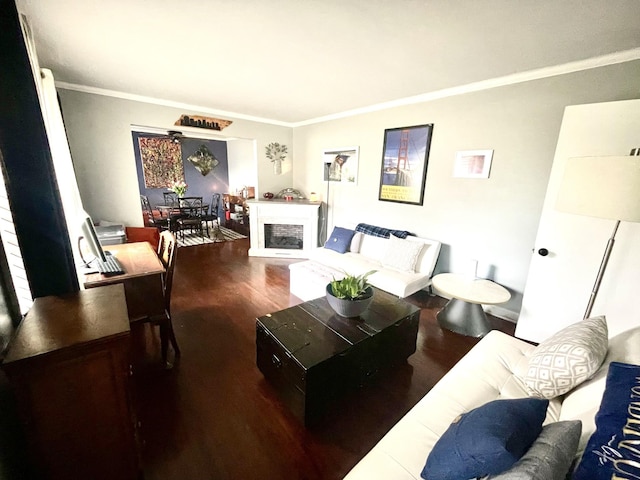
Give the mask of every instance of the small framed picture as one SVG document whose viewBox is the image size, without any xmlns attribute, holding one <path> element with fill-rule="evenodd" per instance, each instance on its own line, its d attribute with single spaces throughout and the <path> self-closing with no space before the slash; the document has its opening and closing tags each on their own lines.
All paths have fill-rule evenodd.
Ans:
<svg viewBox="0 0 640 480">
<path fill-rule="evenodd" d="M 459 151 L 457 152 L 454 166 L 453 177 L 462 178 L 489 178 L 490 169 L 493 155 L 493 150 L 469 150 L 465 151 Z"/>
<path fill-rule="evenodd" d="M 329 149 L 323 151 L 324 176 L 324 181 L 334 182 L 338 182 L 349 185 L 356 185 L 358 172 L 359 148 L 357 145 L 352 147 L 345 147 Z"/>
</svg>

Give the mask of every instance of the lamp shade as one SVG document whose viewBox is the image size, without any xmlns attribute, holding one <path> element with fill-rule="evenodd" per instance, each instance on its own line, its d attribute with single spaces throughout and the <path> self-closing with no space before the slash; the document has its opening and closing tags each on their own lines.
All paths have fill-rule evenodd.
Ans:
<svg viewBox="0 0 640 480">
<path fill-rule="evenodd" d="M 568 158 L 563 178 L 559 191 L 556 206 L 557 210 L 569 213 L 594 217 L 632 222 L 640 222 L 640 156 L 604 156 L 600 157 L 584 157 Z"/>
</svg>

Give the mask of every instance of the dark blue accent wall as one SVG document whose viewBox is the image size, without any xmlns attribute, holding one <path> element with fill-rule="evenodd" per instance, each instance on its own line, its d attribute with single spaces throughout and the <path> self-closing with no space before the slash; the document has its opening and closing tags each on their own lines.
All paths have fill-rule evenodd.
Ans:
<svg viewBox="0 0 640 480">
<path fill-rule="evenodd" d="M 210 203 L 213 192 L 223 194 L 229 192 L 229 184 L 227 146 L 226 142 L 222 141 L 203 139 L 183 138 L 181 142 L 182 158 L 185 180 L 188 186 L 187 196 L 202 196 L 205 203 Z M 132 132 L 139 189 L 141 195 L 147 195 L 152 206 L 164 203 L 163 192 L 167 192 L 167 188 L 145 188 L 144 179 L 138 141 L 139 137 L 163 137 L 165 136 L 141 132 Z M 213 154 L 219 163 L 211 172 L 204 176 L 186 159 L 204 144 Z"/>
</svg>

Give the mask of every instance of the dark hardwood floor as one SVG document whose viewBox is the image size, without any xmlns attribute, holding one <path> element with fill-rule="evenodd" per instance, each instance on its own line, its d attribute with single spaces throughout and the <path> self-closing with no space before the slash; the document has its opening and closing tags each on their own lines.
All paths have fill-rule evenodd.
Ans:
<svg viewBox="0 0 640 480">
<path fill-rule="evenodd" d="M 182 356 L 171 370 L 161 369 L 158 334 L 148 325 L 134 331 L 135 364 L 134 389 L 141 424 L 142 458 L 145 480 L 220 479 L 339 479 L 479 340 L 440 330 L 434 315 L 445 303 L 444 299 L 421 292 L 407 299 L 421 308 L 420 327 L 416 353 L 405 364 L 382 373 L 374 383 L 335 399 L 320 425 L 309 431 L 285 408 L 255 365 L 255 318 L 301 302 L 289 294 L 288 265 L 296 260 L 247 257 L 248 239 L 179 249 L 175 277 L 172 307 L 173 321 Z M 491 317 L 493 327 L 513 334 L 514 324 Z"/>
</svg>

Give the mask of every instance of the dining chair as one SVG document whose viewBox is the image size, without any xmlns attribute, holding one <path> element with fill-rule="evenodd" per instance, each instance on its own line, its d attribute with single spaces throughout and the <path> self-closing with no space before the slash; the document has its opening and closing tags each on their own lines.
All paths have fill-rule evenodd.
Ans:
<svg viewBox="0 0 640 480">
<path fill-rule="evenodd" d="M 179 204 L 179 199 L 178 195 L 174 192 L 163 192 L 164 201 L 164 205 L 169 206 L 176 206 L 176 208 Z"/>
<path fill-rule="evenodd" d="M 219 209 L 221 194 L 219 193 L 213 193 L 210 205 L 209 210 L 206 214 L 201 217 L 207 232 L 207 236 L 210 236 L 209 227 L 209 222 L 213 223 L 212 224 L 212 229 L 214 226 L 213 222 L 217 222 L 219 226 Z"/>
<path fill-rule="evenodd" d="M 184 235 L 187 230 L 191 233 L 199 232 L 204 241 L 204 232 L 202 224 L 204 215 L 206 215 L 208 209 L 208 205 L 203 205 L 202 197 L 183 197 L 179 199 L 180 205 L 180 216 L 176 219 L 177 231 L 184 240 Z"/>
<path fill-rule="evenodd" d="M 158 251 L 158 255 L 165 268 L 165 272 L 162 277 L 162 284 L 164 308 L 164 313 L 160 315 L 139 317 L 130 319 L 131 323 L 148 323 L 159 326 L 160 335 L 162 360 L 167 368 L 171 368 L 172 364 L 168 360 L 168 349 L 170 342 L 176 358 L 181 354 L 173 328 L 171 314 L 171 297 L 173 278 L 177 256 L 177 244 L 175 236 L 170 231 L 166 230 L 160 233 L 160 239 Z"/>
<path fill-rule="evenodd" d="M 144 226 L 152 226 L 157 228 L 160 230 L 165 230 L 169 228 L 169 223 L 167 218 L 163 218 L 160 214 L 156 215 L 153 210 L 147 196 L 143 195 L 140 195 L 141 204 L 144 221 Z"/>
</svg>

